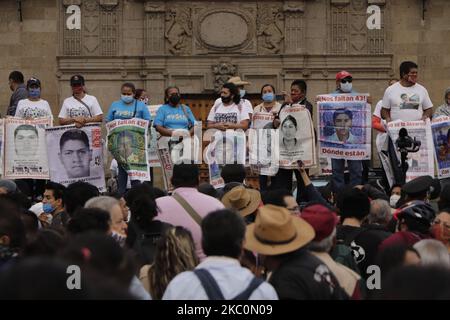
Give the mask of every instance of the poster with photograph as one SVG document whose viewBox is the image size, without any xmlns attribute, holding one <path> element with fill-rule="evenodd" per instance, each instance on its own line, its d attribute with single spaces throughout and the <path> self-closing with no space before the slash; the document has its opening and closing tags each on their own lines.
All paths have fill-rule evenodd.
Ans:
<svg viewBox="0 0 450 320">
<path fill-rule="evenodd" d="M 256 112 L 253 114 L 252 121 L 252 128 L 257 129 L 272 129 L 273 127 L 273 122 L 275 117 L 273 113 L 267 112 Z"/>
<path fill-rule="evenodd" d="M 280 156 L 279 147 L 279 130 L 273 129 L 250 129 L 248 132 L 249 160 L 253 174 L 259 175 L 272 176 L 276 175 L 279 169 Z"/>
<path fill-rule="evenodd" d="M 76 128 L 75 125 L 59 126 L 46 129 L 46 134 L 48 161 L 50 172 L 50 180 L 62 184 L 66 186 L 72 183 L 79 181 L 90 183 L 98 188 L 100 192 L 106 191 L 105 184 L 102 137 L 100 123 L 90 123 L 80 128 Z"/>
<path fill-rule="evenodd" d="M 431 127 L 433 137 L 435 156 L 436 161 L 437 165 L 438 177 L 441 179 L 450 177 L 450 117 L 446 116 L 442 116 L 432 120 Z"/>
<path fill-rule="evenodd" d="M 401 128 L 406 128 L 409 136 L 414 139 L 421 142 L 421 145 L 418 152 L 408 154 L 408 160 L 407 160 L 409 167 L 405 177 L 407 182 L 421 176 L 427 175 L 434 176 L 434 148 L 430 121 L 406 121 L 396 120 L 387 124 L 388 132 L 394 144 L 397 140 L 399 136 L 399 132 Z M 397 154 L 398 159 L 401 159 L 400 153 Z"/>
<path fill-rule="evenodd" d="M 304 106 L 298 105 L 284 107 L 280 112 L 279 143 L 280 163 L 280 167 L 285 168 L 297 168 L 298 166 L 296 162 L 301 160 L 306 168 L 310 168 L 316 166 L 316 154 L 314 132 L 313 123 L 309 112 Z"/>
<path fill-rule="evenodd" d="M 143 119 L 133 118 L 134 119 L 118 120 L 114 120 L 106 124 L 107 134 L 107 141 L 108 149 L 121 167 L 127 171 L 129 179 L 132 180 L 149 181 L 150 179 L 149 167 L 147 157 L 147 133 L 149 122 Z"/>
<path fill-rule="evenodd" d="M 328 94 L 317 96 L 318 105 L 319 147 L 319 153 L 321 157 L 338 159 L 357 160 L 369 160 L 371 157 L 371 106 L 367 102 L 368 94 Z"/>
<path fill-rule="evenodd" d="M 161 165 L 163 176 L 164 185 L 166 190 L 170 192 L 174 190 L 174 188 L 171 182 L 172 177 L 173 173 L 173 164 L 171 156 L 169 147 L 170 137 L 160 137 L 157 142 L 157 154 Z"/>
<path fill-rule="evenodd" d="M 29 120 L 19 118 L 9 117 L 4 120 L 4 179 L 49 179 L 49 171 L 47 157 L 47 150 L 45 134 L 45 129 L 53 124 L 51 118 L 41 118 Z"/>
</svg>

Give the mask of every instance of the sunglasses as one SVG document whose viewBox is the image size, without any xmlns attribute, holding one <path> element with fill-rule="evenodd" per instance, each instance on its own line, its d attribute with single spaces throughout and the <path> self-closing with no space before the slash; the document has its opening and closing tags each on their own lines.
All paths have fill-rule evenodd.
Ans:
<svg viewBox="0 0 450 320">
<path fill-rule="evenodd" d="M 346 82 L 351 83 L 352 83 L 352 79 L 343 79 L 339 82 L 344 83 L 348 83 Z"/>
</svg>

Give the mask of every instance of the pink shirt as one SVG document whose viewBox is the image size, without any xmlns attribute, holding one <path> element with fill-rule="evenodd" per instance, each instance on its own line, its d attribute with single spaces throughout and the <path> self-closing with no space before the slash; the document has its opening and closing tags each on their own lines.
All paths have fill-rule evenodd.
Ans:
<svg viewBox="0 0 450 320">
<path fill-rule="evenodd" d="M 160 212 L 155 219 L 164 222 L 171 224 L 174 226 L 181 226 L 189 230 L 192 234 L 195 244 L 197 255 L 201 261 L 206 257 L 202 250 L 201 241 L 201 228 L 191 217 L 175 199 L 170 196 L 167 196 L 156 199 L 156 202 Z M 186 200 L 199 215 L 203 218 L 209 213 L 216 210 L 224 209 L 224 205 L 218 200 L 210 196 L 198 192 L 196 188 L 178 188 L 173 191 L 178 194 Z"/>
</svg>

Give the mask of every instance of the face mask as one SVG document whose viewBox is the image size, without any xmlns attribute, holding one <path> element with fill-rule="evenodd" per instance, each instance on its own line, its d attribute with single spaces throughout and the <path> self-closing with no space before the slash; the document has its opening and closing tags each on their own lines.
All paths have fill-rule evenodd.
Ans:
<svg viewBox="0 0 450 320">
<path fill-rule="evenodd" d="M 169 98 L 169 102 L 173 105 L 178 105 L 178 103 L 179 103 L 181 99 L 180 95 L 176 94 L 177 95 L 171 95 Z"/>
<path fill-rule="evenodd" d="M 347 82 L 345 83 L 341 83 L 340 85 L 340 89 L 345 93 L 350 93 L 352 90 L 352 83 Z"/>
<path fill-rule="evenodd" d="M 231 96 L 226 96 L 228 97 L 221 96 L 221 99 L 223 103 L 229 103 L 231 100 Z"/>
<path fill-rule="evenodd" d="M 240 92 L 240 97 L 243 98 L 245 96 L 246 92 L 246 90 L 241 89 Z"/>
<path fill-rule="evenodd" d="M 126 237 L 116 232 L 117 231 L 112 231 L 111 236 L 121 247 L 124 247 L 125 245 Z"/>
<path fill-rule="evenodd" d="M 400 198 L 400 195 L 395 195 L 395 194 L 391 196 L 390 199 L 390 205 L 392 208 L 396 208 L 395 207 L 397 203 Z"/>
<path fill-rule="evenodd" d="M 78 86 L 76 87 L 72 87 L 72 92 L 75 94 L 79 94 L 83 92 L 83 88 L 82 86 Z"/>
<path fill-rule="evenodd" d="M 44 213 L 51 213 L 56 209 L 49 203 L 44 203 L 43 205 L 43 209 Z"/>
<path fill-rule="evenodd" d="M 264 102 L 271 102 L 273 101 L 275 96 L 274 95 L 273 93 L 269 92 L 270 93 L 266 93 L 262 95 L 262 98 Z"/>
<path fill-rule="evenodd" d="M 29 90 L 28 88 L 28 93 L 29 97 L 34 98 L 39 98 L 41 93 L 41 92 L 40 88 L 30 88 Z"/>
<path fill-rule="evenodd" d="M 412 76 L 408 76 L 408 81 L 414 84 L 416 84 L 418 76 L 417 78 L 417 75 L 410 75 Z"/>
<path fill-rule="evenodd" d="M 121 100 L 126 104 L 131 104 L 129 103 L 133 102 L 134 98 L 133 96 L 121 95 Z"/>
</svg>

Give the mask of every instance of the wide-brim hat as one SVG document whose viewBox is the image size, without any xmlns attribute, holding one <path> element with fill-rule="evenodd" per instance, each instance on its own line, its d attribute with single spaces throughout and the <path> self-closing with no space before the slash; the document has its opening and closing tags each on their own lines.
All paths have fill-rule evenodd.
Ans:
<svg viewBox="0 0 450 320">
<path fill-rule="evenodd" d="M 256 190 L 248 189 L 242 186 L 236 186 L 224 195 L 221 200 L 225 207 L 229 209 L 234 209 L 240 213 L 244 217 L 256 211 L 261 203 L 261 197 L 260 192 Z"/>
<path fill-rule="evenodd" d="M 285 208 L 273 205 L 267 205 L 260 208 L 256 217 L 255 222 L 247 226 L 246 231 L 244 247 L 248 250 L 256 252 L 265 255 L 278 255 L 294 251 L 305 246 L 313 240 L 315 236 L 315 232 L 312 226 L 303 219 L 293 215 Z"/>
<path fill-rule="evenodd" d="M 227 82 L 230 83 L 232 83 L 236 85 L 237 86 L 245 85 L 249 85 L 252 83 L 245 81 L 244 81 L 238 76 L 234 77 L 229 78 Z"/>
</svg>

